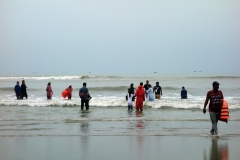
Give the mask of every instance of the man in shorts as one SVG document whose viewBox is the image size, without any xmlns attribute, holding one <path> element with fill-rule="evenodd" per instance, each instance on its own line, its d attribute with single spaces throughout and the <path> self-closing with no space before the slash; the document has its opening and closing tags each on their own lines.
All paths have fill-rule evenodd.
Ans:
<svg viewBox="0 0 240 160">
<path fill-rule="evenodd" d="M 159 82 L 156 82 L 156 86 L 153 88 L 153 92 L 155 92 L 155 99 L 160 99 L 162 94 L 162 89 L 160 85 L 159 87 Z"/>
<path fill-rule="evenodd" d="M 209 109 L 210 118 L 212 123 L 212 130 L 211 128 L 210 132 L 213 136 L 214 134 L 218 135 L 218 132 L 217 123 L 220 116 L 221 108 L 221 99 L 224 99 L 223 94 L 221 90 L 219 90 L 219 86 L 220 84 L 216 81 L 214 81 L 212 85 L 213 89 L 213 90 L 208 91 L 204 105 L 203 112 L 205 115 L 206 111 L 206 107 L 208 103 L 209 99 L 210 100 Z"/>
</svg>

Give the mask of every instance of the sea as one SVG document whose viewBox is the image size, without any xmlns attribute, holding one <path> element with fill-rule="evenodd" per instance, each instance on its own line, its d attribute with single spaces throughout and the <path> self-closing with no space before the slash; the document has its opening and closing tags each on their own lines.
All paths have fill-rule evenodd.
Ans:
<svg viewBox="0 0 240 160">
<path fill-rule="evenodd" d="M 158 73 L 146 74 L 130 74 L 108 75 L 65 75 L 37 76 L 33 75 L 25 76 L 4 76 L 0 77 L 0 136 L 44 136 L 55 135 L 59 136 L 66 135 L 134 135 L 138 134 L 149 135 L 182 135 L 209 136 L 211 125 L 209 114 L 203 114 L 202 110 L 207 92 L 212 89 L 212 82 L 217 80 L 220 84 L 219 90 L 222 90 L 223 94 L 229 105 L 230 113 L 230 118 L 228 123 L 219 122 L 219 129 L 223 136 L 227 136 L 240 135 L 240 78 L 239 74 L 208 74 L 200 72 L 194 72 L 187 74 L 162 74 Z M 136 89 L 140 82 L 145 83 L 147 79 L 153 87 L 158 81 L 162 89 L 163 94 L 160 100 L 156 100 L 152 102 L 144 101 L 144 112 L 138 112 L 134 110 L 131 112 L 127 111 L 127 102 L 125 98 L 127 90 L 132 82 Z M 92 97 L 89 111 L 80 111 L 80 105 L 79 90 L 85 81 Z M 24 79 L 27 87 L 28 99 L 17 100 L 14 91 L 14 87 L 17 81 L 21 82 Z M 73 88 L 72 100 L 64 99 L 61 95 L 62 91 L 67 88 L 71 84 Z M 46 93 L 47 82 L 52 83 L 53 95 L 52 100 L 47 100 Z M 180 93 L 183 86 L 185 87 L 188 93 L 188 99 L 180 99 Z"/>
</svg>

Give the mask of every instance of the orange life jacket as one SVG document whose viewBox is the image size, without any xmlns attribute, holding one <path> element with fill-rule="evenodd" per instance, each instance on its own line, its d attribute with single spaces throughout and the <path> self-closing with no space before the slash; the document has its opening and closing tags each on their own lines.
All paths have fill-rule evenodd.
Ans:
<svg viewBox="0 0 240 160">
<path fill-rule="evenodd" d="M 65 89 L 62 93 L 62 97 L 65 98 L 66 98 L 66 97 L 68 93 L 67 89 L 66 91 Z"/>
<path fill-rule="evenodd" d="M 223 121 L 227 123 L 229 118 L 229 114 L 228 105 L 227 101 L 224 99 L 220 100 L 222 101 L 221 111 L 220 115 L 219 120 Z"/>
</svg>

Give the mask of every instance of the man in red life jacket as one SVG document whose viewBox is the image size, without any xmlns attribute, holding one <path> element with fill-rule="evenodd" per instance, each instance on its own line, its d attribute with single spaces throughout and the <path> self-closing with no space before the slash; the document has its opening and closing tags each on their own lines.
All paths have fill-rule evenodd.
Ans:
<svg viewBox="0 0 240 160">
<path fill-rule="evenodd" d="M 206 107 L 208 103 L 209 99 L 210 100 L 209 109 L 210 118 L 212 123 L 212 128 L 210 132 L 213 136 L 213 134 L 218 134 L 217 123 L 220 115 L 221 109 L 221 99 L 223 99 L 224 98 L 221 90 L 219 90 L 219 86 L 220 84 L 218 82 L 214 81 L 212 85 L 213 86 L 213 90 L 208 91 L 204 105 L 203 112 L 205 115 L 206 111 Z"/>
</svg>

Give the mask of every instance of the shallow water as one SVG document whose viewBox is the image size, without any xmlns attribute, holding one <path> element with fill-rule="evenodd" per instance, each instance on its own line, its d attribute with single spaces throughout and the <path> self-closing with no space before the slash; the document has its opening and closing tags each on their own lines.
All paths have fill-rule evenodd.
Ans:
<svg viewBox="0 0 240 160">
<path fill-rule="evenodd" d="M 29 98 L 26 100 L 16 100 L 13 90 L 16 80 L 20 81 L 22 77 L 0 77 L 0 150 L 1 160 L 15 159 L 19 160 L 46 159 L 56 160 L 63 159 L 124 159 L 167 159 L 238 159 L 238 154 L 240 131 L 240 85 L 240 77 L 229 75 L 215 76 L 197 75 L 182 75 L 178 76 L 172 75 L 147 75 L 145 76 L 134 75 L 130 76 L 78 76 L 24 77 L 27 85 Z M 216 80 L 220 82 L 220 88 L 229 104 L 230 112 L 230 118 L 227 124 L 219 121 L 218 126 L 220 137 L 210 135 L 211 122 L 208 113 L 203 114 L 202 109 L 207 91 L 211 89 L 211 83 Z M 152 85 L 158 80 L 163 89 L 163 95 L 161 99 L 153 102 L 144 102 L 144 112 L 134 112 L 127 111 L 127 105 L 125 100 L 125 96 L 130 83 L 134 83 L 136 88 L 140 81 L 144 82 L 147 78 Z M 80 100 L 78 96 L 78 91 L 83 82 L 87 82 L 92 98 L 89 111 L 80 111 Z M 61 92 L 67 87 L 70 82 L 73 86 L 74 90 L 72 100 L 66 100 L 61 97 Z M 46 85 L 51 80 L 54 93 L 52 100 L 46 100 L 46 95 L 45 91 Z M 183 84 L 188 91 L 188 99 L 184 100 L 180 99 L 180 91 Z"/>
<path fill-rule="evenodd" d="M 0 136 L 59 136 L 100 135 L 109 135 L 113 136 L 120 135 L 151 135 L 155 136 L 162 135 L 172 135 L 181 136 L 185 135 L 202 137 L 209 136 L 209 133 L 211 126 L 210 118 L 208 113 L 203 114 L 201 109 L 176 109 L 172 108 L 168 109 L 157 109 L 147 108 L 142 112 L 133 111 L 131 112 L 127 111 L 127 107 L 108 107 L 104 108 L 98 107 L 91 107 L 89 111 L 80 111 L 80 106 L 72 107 L 50 107 L 9 106 L 0 108 Z M 240 125 L 239 120 L 240 110 L 231 110 L 229 122 L 227 123 L 219 121 L 219 132 L 223 137 L 234 136 L 240 136 Z"/>
</svg>

